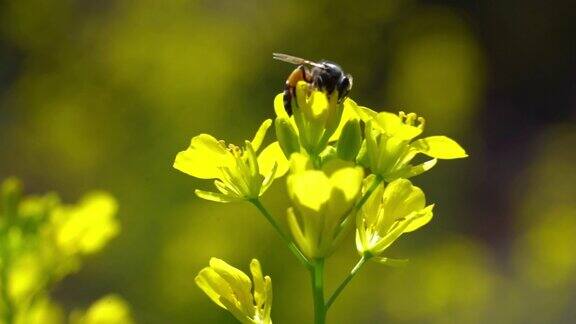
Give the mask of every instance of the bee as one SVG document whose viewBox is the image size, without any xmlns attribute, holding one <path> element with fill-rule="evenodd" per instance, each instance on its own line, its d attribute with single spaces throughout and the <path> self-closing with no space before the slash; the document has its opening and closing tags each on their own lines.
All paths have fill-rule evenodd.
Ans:
<svg viewBox="0 0 576 324">
<path fill-rule="evenodd" d="M 273 53 L 274 59 L 298 65 L 289 76 L 286 81 L 284 89 L 283 100 L 284 108 L 290 116 L 292 113 L 292 101 L 296 95 L 295 89 L 298 82 L 303 81 L 307 82 L 313 89 L 323 91 L 330 96 L 335 92 L 338 96 L 338 103 L 341 103 L 348 95 L 352 87 L 352 76 L 349 74 L 345 74 L 341 67 L 334 63 L 327 61 L 323 61 L 315 62 L 285 54 L 277 53 Z"/>
</svg>

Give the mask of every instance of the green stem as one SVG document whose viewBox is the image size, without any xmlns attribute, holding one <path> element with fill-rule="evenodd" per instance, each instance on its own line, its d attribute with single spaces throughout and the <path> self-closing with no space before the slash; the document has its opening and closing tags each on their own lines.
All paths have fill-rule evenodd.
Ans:
<svg viewBox="0 0 576 324">
<path fill-rule="evenodd" d="M 369 258 L 364 254 L 345 279 L 341 283 L 334 292 L 328 300 L 325 306 L 326 310 L 327 311 L 331 305 L 332 305 L 339 295 Z M 383 180 L 381 176 L 376 176 L 376 177 L 368 189 L 354 207 L 354 210 L 357 211 L 365 204 L 368 199 L 380 184 Z"/>
<path fill-rule="evenodd" d="M 289 237 L 280 227 L 273 217 L 263 205 L 259 199 L 252 199 L 248 201 L 250 202 L 260 211 L 281 237 L 283 241 L 287 244 L 288 248 L 305 267 L 311 269 L 311 264 L 309 261 L 300 250 Z"/>
<path fill-rule="evenodd" d="M 314 324 L 324 324 L 326 320 L 327 307 L 325 307 L 324 300 L 324 259 L 320 258 L 315 260 L 310 271 L 311 275 L 312 287 L 314 306 Z"/>
<path fill-rule="evenodd" d="M 348 284 L 355 276 L 360 269 L 368 259 L 364 256 L 363 255 L 348 275 L 344 280 L 337 288 L 326 303 L 326 309 L 329 309 L 330 307 L 339 295 Z"/>
<path fill-rule="evenodd" d="M 375 178 L 372 183 L 368 189 L 363 195 L 359 201 L 356 204 L 354 208 L 355 210 L 359 210 L 366 202 L 367 200 L 380 184 L 383 180 L 381 176 L 376 176 L 376 180 Z"/>
</svg>

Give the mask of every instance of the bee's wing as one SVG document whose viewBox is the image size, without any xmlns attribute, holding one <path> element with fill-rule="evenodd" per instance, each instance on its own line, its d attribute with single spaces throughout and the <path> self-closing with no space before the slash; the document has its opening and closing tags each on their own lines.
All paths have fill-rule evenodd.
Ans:
<svg viewBox="0 0 576 324">
<path fill-rule="evenodd" d="M 323 67 L 322 65 L 312 61 L 289 55 L 280 53 L 273 53 L 273 59 L 274 59 L 286 62 L 297 65 L 302 65 L 304 64 L 317 67 Z"/>
</svg>

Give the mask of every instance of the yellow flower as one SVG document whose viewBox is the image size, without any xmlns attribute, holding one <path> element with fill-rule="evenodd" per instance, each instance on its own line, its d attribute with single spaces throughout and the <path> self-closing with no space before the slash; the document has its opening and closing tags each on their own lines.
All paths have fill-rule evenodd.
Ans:
<svg viewBox="0 0 576 324">
<path fill-rule="evenodd" d="M 83 254 L 89 254 L 99 251 L 108 241 L 119 233 L 120 226 L 116 218 L 117 204 L 114 198 L 108 194 L 100 192 L 86 195 L 78 205 L 67 206 L 65 205 L 59 206 L 50 214 L 50 220 L 55 230 L 55 239 L 57 247 L 66 255 Z"/>
<path fill-rule="evenodd" d="M 248 324 L 271 324 L 272 288 L 271 278 L 268 276 L 263 276 L 259 260 L 253 259 L 250 264 L 250 269 L 253 279 L 253 283 L 245 273 L 221 260 L 213 257 L 210 261 L 209 266 L 201 270 L 195 280 L 197 284 L 216 304 L 232 313 L 240 322 Z"/>
<path fill-rule="evenodd" d="M 288 224 L 295 241 L 303 253 L 311 259 L 325 257 L 330 254 L 347 233 L 352 221 L 352 210 L 360 192 L 363 176 L 363 170 L 352 163 L 334 159 L 325 163 L 322 170 L 313 170 L 311 163 L 307 157 L 301 154 L 293 154 L 291 158 L 292 166 L 292 172 L 287 178 L 288 191 L 293 207 L 288 209 Z"/>
<path fill-rule="evenodd" d="M 382 177 L 385 181 L 389 182 L 399 178 L 410 178 L 431 169 L 436 163 L 438 159 L 452 159 L 468 157 L 466 153 L 458 143 L 445 136 L 432 136 L 412 141 L 416 137 L 421 134 L 424 128 L 425 120 L 413 113 L 407 114 L 400 112 L 398 116 L 387 112 L 376 113 L 373 118 L 367 120 L 365 130 L 365 141 L 358 158 L 359 163 L 369 168 L 373 173 Z M 415 166 L 409 162 L 419 153 L 435 158 Z"/>
<path fill-rule="evenodd" d="M 129 324 L 134 323 L 128 304 L 120 297 L 116 295 L 109 295 L 100 299 L 91 305 L 85 312 L 77 311 L 72 312 L 70 318 L 70 323 L 75 324 Z"/>
<path fill-rule="evenodd" d="M 339 126 L 346 100 L 342 103 L 338 103 L 338 95 L 328 95 L 324 92 L 311 89 L 309 84 L 303 81 L 297 82 L 295 100 L 292 100 L 292 106 L 293 116 L 289 117 L 284 108 L 282 101 L 282 95 L 278 95 L 274 101 L 275 109 L 278 119 L 286 121 L 290 120 L 292 125 L 296 126 L 301 146 L 311 155 L 317 155 L 321 153 Z M 286 152 L 288 155 L 294 152 Z"/>
<path fill-rule="evenodd" d="M 413 185 L 409 180 L 399 179 L 392 182 L 385 187 L 382 183 L 372 194 L 357 214 L 356 221 L 357 225 L 356 240 L 357 249 L 361 255 L 370 257 L 375 256 L 380 256 L 382 252 L 404 233 L 413 231 L 428 223 L 432 218 L 433 205 L 426 206 L 425 196 L 421 189 Z M 386 258 L 377 257 L 376 260 L 386 262 Z M 371 182 L 368 178 L 367 184 Z"/>
<path fill-rule="evenodd" d="M 269 187 L 274 179 L 281 177 L 288 170 L 288 163 L 277 142 L 272 143 L 257 156 L 256 153 L 259 149 L 266 133 L 272 122 L 271 120 L 266 120 L 260 127 L 252 141 L 245 141 L 245 146 L 242 148 L 232 145 L 227 146 L 222 142 L 207 134 L 202 134 L 192 138 L 189 148 L 178 153 L 173 164 L 174 168 L 192 176 L 203 179 L 215 179 L 215 185 L 219 193 L 200 190 L 194 191 L 198 196 L 205 199 L 218 202 L 228 202 L 255 199 L 262 195 Z"/>
</svg>

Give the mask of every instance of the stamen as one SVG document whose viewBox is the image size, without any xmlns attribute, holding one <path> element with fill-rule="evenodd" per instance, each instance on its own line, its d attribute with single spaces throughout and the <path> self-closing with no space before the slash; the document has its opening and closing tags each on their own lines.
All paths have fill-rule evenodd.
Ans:
<svg viewBox="0 0 576 324">
<path fill-rule="evenodd" d="M 407 115 L 406 114 L 404 111 L 399 111 L 398 115 L 399 115 L 401 122 L 403 122 L 404 123 L 406 119 Z"/>
<path fill-rule="evenodd" d="M 419 123 L 419 125 L 417 127 L 423 130 L 425 127 L 425 119 L 422 117 L 418 117 L 417 120 Z"/>
<path fill-rule="evenodd" d="M 228 144 L 227 150 L 235 156 L 233 157 L 239 158 L 242 156 L 242 152 L 241 148 L 237 146 L 232 144 Z"/>
<path fill-rule="evenodd" d="M 398 114 L 402 122 L 407 125 L 417 127 L 423 130 L 425 126 L 425 120 L 424 118 L 419 116 L 415 113 L 410 113 L 406 114 L 405 112 L 401 111 Z"/>
<path fill-rule="evenodd" d="M 405 122 L 407 125 L 414 126 L 415 122 L 417 119 L 417 115 L 414 113 L 410 113 L 406 115 L 406 120 Z"/>
</svg>

